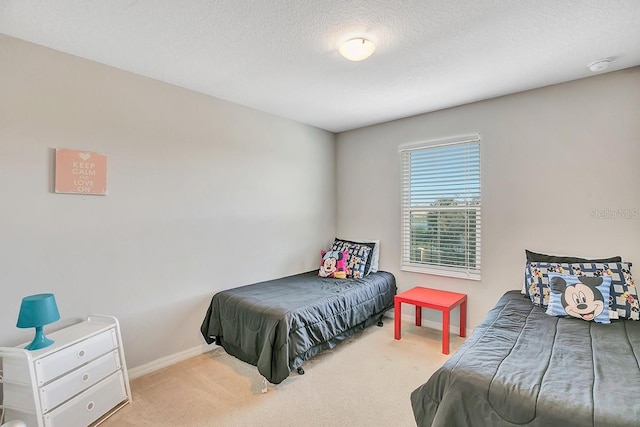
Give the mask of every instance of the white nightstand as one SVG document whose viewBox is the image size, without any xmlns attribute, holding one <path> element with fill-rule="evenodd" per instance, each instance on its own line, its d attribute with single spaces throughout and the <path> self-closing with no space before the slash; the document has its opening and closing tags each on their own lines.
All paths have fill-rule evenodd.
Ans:
<svg viewBox="0 0 640 427">
<path fill-rule="evenodd" d="M 85 321 L 46 335 L 55 341 L 51 346 L 31 352 L 20 347 L 0 347 L 0 356 L 2 360 L 4 382 L 3 386 L 5 421 L 22 420 L 30 427 L 85 427 L 98 420 L 104 419 L 131 401 L 131 394 L 118 320 L 114 317 L 92 315 Z"/>
</svg>

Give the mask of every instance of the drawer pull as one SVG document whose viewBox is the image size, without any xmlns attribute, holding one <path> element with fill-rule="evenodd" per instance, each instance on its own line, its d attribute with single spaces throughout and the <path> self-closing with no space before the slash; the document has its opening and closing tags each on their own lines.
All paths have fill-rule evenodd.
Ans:
<svg viewBox="0 0 640 427">
<path fill-rule="evenodd" d="M 84 375 L 83 373 L 81 380 L 82 378 L 82 382 L 86 382 L 88 381 L 90 377 L 89 373 L 85 373 Z"/>
<path fill-rule="evenodd" d="M 85 350 L 80 350 L 77 354 L 79 358 L 83 358 L 86 354 Z"/>
<path fill-rule="evenodd" d="M 87 407 L 87 411 L 92 411 L 94 409 L 95 405 L 96 404 L 92 401 L 88 403 L 86 409 Z"/>
</svg>

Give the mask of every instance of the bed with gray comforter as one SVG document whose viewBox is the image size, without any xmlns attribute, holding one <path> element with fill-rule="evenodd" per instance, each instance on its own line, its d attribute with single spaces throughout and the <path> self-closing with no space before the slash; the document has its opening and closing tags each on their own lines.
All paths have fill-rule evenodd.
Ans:
<svg viewBox="0 0 640 427">
<path fill-rule="evenodd" d="M 387 272 L 379 271 L 358 279 L 338 279 L 317 277 L 318 270 L 218 292 L 213 297 L 201 327 L 202 334 L 208 343 L 215 342 L 236 358 L 257 366 L 259 373 L 272 383 L 278 384 L 288 377 L 291 371 L 299 368 L 302 363 L 320 352 L 333 347 L 346 338 L 380 320 L 384 313 L 393 306 L 396 285 L 394 276 Z"/>
<path fill-rule="evenodd" d="M 411 394 L 411 403 L 418 426 L 446 427 L 465 426 L 556 426 L 560 427 L 575 426 L 640 426 L 640 406 L 637 402 L 640 391 L 640 322 L 631 320 L 612 321 L 609 325 L 583 321 L 579 319 L 553 317 L 546 314 L 543 308 L 537 307 L 517 291 L 510 291 L 505 294 L 462 346 L 430 379 Z"/>
</svg>

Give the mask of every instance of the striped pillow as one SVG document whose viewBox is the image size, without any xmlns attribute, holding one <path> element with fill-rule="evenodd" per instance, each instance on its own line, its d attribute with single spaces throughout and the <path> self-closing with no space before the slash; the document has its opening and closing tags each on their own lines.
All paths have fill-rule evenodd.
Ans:
<svg viewBox="0 0 640 427">
<path fill-rule="evenodd" d="M 609 305 L 609 300 L 611 285 L 611 276 L 591 277 L 567 275 L 556 273 L 548 273 L 550 294 L 549 303 L 545 313 L 554 316 L 570 316 L 583 320 L 606 324 L 610 324 Z"/>
<path fill-rule="evenodd" d="M 612 263 L 563 263 L 527 262 L 525 270 L 526 283 L 532 303 L 544 307 L 548 306 L 550 293 L 548 273 L 556 273 L 590 277 L 611 276 L 609 306 L 612 318 L 640 320 L 640 307 L 637 290 L 631 272 L 632 263 L 628 262 Z"/>
</svg>

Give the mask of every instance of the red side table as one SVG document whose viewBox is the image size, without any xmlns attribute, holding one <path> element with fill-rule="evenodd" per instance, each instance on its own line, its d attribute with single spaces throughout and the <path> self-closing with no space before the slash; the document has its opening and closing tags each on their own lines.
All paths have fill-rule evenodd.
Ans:
<svg viewBox="0 0 640 427">
<path fill-rule="evenodd" d="M 449 354 L 449 345 L 450 311 L 455 307 L 460 306 L 460 337 L 466 337 L 466 309 L 467 295 L 458 293 L 421 287 L 414 287 L 414 288 L 396 295 L 394 298 L 394 310 L 395 340 L 401 339 L 401 303 L 408 303 L 416 306 L 415 315 L 415 322 L 416 326 L 421 326 L 422 307 L 439 310 L 443 312 L 442 333 L 442 354 Z"/>
</svg>

